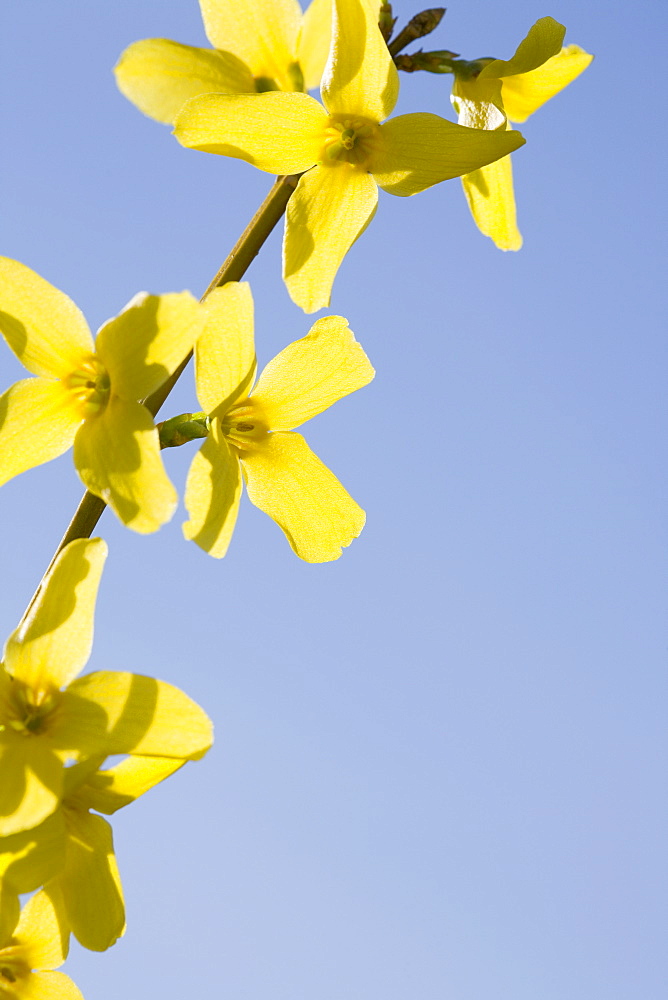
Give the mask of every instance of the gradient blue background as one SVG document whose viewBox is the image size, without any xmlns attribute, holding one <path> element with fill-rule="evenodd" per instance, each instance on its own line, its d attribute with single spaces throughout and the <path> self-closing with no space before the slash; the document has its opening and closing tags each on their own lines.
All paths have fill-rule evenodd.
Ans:
<svg viewBox="0 0 668 1000">
<path fill-rule="evenodd" d="M 301 564 L 271 521 L 246 502 L 227 559 L 215 562 L 181 538 L 181 513 L 155 537 L 133 536 L 106 513 L 99 529 L 112 548 L 102 585 L 91 668 L 143 671 L 176 683 L 207 708 L 218 728 L 215 749 L 114 818 L 115 841 L 127 899 L 128 935 L 104 956 L 74 948 L 66 967 L 88 1000 L 216 996 L 244 1000 L 659 1000 L 666 996 L 665 632 L 663 626 L 663 413 L 665 354 L 661 337 L 666 129 L 663 71 L 667 21 L 664 3 L 455 0 L 429 47 L 508 58 L 533 21 L 548 13 L 568 25 L 567 39 L 598 55 L 591 69 L 523 126 L 528 144 L 513 157 L 524 250 L 503 255 L 473 227 L 457 180 L 410 199 L 381 195 L 377 218 L 348 256 L 335 283 L 331 311 L 346 315 L 378 371 L 375 383 L 311 422 L 305 436 L 369 513 L 366 530 L 336 564 Z M 95 329 L 138 291 L 202 291 L 272 182 L 246 164 L 184 149 L 116 92 L 111 69 L 126 44 L 151 35 L 206 45 L 196 0 L 21 0 L 2 13 L 2 254 L 21 260 L 72 296 Z M 81 494 L 68 455 L 7 485 L 1 493 L 1 635 L 15 626 Z M 260 365 L 310 328 L 281 285 L 279 230 L 251 269 Z M 403 76 L 399 111 L 430 110 L 449 116 L 449 77 Z M 165 456 L 175 483 L 182 487 L 192 452 L 185 448 Z M 166 413 L 195 407 L 190 375 Z M 0 360 L 3 387 L 23 374 L 6 348 Z M 394 5 L 402 23 L 421 7 L 405 0 Z"/>
</svg>

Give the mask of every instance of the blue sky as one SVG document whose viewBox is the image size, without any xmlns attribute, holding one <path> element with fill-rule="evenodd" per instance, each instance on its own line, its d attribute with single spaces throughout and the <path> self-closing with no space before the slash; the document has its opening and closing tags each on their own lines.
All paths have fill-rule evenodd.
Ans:
<svg viewBox="0 0 668 1000">
<path fill-rule="evenodd" d="M 666 867 L 664 558 L 664 416 L 665 118 L 657 80 L 667 25 L 664 5 L 555 1 L 548 7 L 455 0 L 429 47 L 508 58 L 535 19 L 550 14 L 568 26 L 567 39 L 597 54 L 592 68 L 522 127 L 528 144 L 513 157 L 524 250 L 504 255 L 474 229 L 457 180 L 407 199 L 381 195 L 378 215 L 340 268 L 329 312 L 346 316 L 377 370 L 376 381 L 311 422 L 305 436 L 368 513 L 368 526 L 338 562 L 320 567 L 300 563 L 273 522 L 246 502 L 227 559 L 215 562 L 181 537 L 182 512 L 154 537 L 133 536 L 106 513 L 99 527 L 111 550 L 100 594 L 92 669 L 131 669 L 177 683 L 206 708 L 218 728 L 215 749 L 114 818 L 114 832 L 128 910 L 127 937 L 102 956 L 74 947 L 66 968 L 89 1000 L 158 994 L 165 1000 L 212 994 L 242 1000 L 594 1000 L 658 1000 L 665 996 Z M 150 36 L 206 45 L 196 0 L 137 0 L 133 3 L 27 0 L 3 12 L 2 253 L 29 265 L 76 300 L 95 329 L 140 290 L 202 292 L 268 189 L 272 178 L 242 163 L 180 148 L 166 128 L 141 116 L 115 89 L 111 68 L 128 43 Z M 2 635 L 13 629 L 78 501 L 81 490 L 68 455 L 3 487 L 0 542 L 6 579 L 0 597 Z M 259 364 L 308 331 L 312 321 L 291 304 L 280 280 L 280 232 L 276 231 L 251 269 Z M 449 116 L 449 77 L 403 76 L 399 112 L 426 110 Z M 173 481 L 182 488 L 191 454 L 185 447 L 165 456 Z M 192 377 L 184 377 L 168 413 L 194 408 Z M 3 387 L 23 374 L 7 349 L 2 355 Z M 420 8 L 404 1 L 394 5 L 401 23 Z"/>
</svg>

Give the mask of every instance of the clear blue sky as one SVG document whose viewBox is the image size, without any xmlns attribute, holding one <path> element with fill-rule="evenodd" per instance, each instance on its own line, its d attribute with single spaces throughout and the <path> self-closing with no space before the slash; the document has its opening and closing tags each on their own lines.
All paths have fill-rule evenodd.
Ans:
<svg viewBox="0 0 668 1000">
<path fill-rule="evenodd" d="M 227 559 L 215 562 L 181 538 L 182 512 L 157 535 L 145 538 L 123 530 L 107 512 L 99 528 L 112 547 L 100 596 L 92 669 L 132 669 L 177 683 L 207 709 L 218 727 L 214 750 L 117 816 L 113 826 L 128 910 L 127 937 L 103 956 L 74 947 L 66 969 L 89 1000 L 215 996 L 243 1000 L 659 1000 L 666 996 L 665 627 L 663 432 L 665 351 L 660 335 L 665 271 L 665 110 L 661 87 L 667 20 L 662 3 L 454 0 L 430 47 L 508 58 L 535 19 L 548 14 L 568 25 L 567 39 L 597 54 L 592 68 L 523 126 L 528 145 L 514 156 L 523 251 L 504 255 L 474 229 L 456 180 L 409 199 L 382 196 L 377 218 L 346 259 L 335 285 L 331 311 L 347 317 L 378 371 L 376 382 L 310 423 L 307 439 L 369 513 L 366 530 L 336 564 L 309 567 L 294 557 L 277 526 L 246 502 Z M 124 3 L 22 0 L 2 12 L 2 255 L 20 259 L 72 296 L 95 329 L 139 290 L 202 292 L 271 183 L 248 165 L 180 148 L 166 128 L 145 118 L 116 91 L 111 69 L 126 44 L 153 35 L 206 45 L 196 0 L 136 0 Z M 69 455 L 2 488 L 0 633 L 14 628 L 82 492 Z M 311 326 L 281 286 L 277 232 L 251 270 L 260 364 Z M 402 76 L 401 111 L 430 110 L 449 116 L 449 77 Z M 192 452 L 184 448 L 167 455 L 168 470 L 181 487 Z M 169 412 L 195 407 L 192 379 L 186 377 Z M 22 374 L 7 349 L 0 353 L 3 388 Z M 420 7 L 404 0 L 394 6 L 403 22 Z"/>
</svg>

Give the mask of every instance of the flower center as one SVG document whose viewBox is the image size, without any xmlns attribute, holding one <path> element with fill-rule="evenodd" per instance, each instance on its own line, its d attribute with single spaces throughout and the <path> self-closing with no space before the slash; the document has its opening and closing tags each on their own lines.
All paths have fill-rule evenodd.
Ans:
<svg viewBox="0 0 668 1000">
<path fill-rule="evenodd" d="M 79 367 L 65 377 L 62 382 L 71 395 L 72 402 L 79 411 L 83 419 L 99 413 L 106 407 L 109 397 L 111 384 L 109 375 L 97 356 L 91 354 Z"/>
<path fill-rule="evenodd" d="M 251 399 L 246 399 L 231 408 L 221 420 L 222 431 L 230 445 L 238 451 L 242 452 L 252 450 L 267 437 L 269 426 L 260 406 Z"/>
<path fill-rule="evenodd" d="M 41 734 L 48 726 L 48 718 L 56 707 L 57 697 L 57 692 L 46 694 L 36 697 L 32 690 L 15 679 L 12 683 L 8 705 L 9 710 L 0 724 L 0 732 L 4 729 L 11 729 L 25 736 Z"/>
<path fill-rule="evenodd" d="M 324 141 L 321 156 L 322 163 L 332 165 L 343 161 L 359 167 L 367 167 L 369 160 L 378 147 L 380 136 L 380 128 L 378 124 L 366 118 L 335 115 L 330 117 L 324 132 Z"/>
<path fill-rule="evenodd" d="M 7 983 L 14 984 L 20 978 L 26 977 L 30 973 L 30 968 L 22 954 L 24 948 L 20 945 L 11 945 L 0 950 L 0 995 L 4 995 L 6 991 L 13 996 L 14 992 L 3 985 L 3 980 Z"/>
</svg>

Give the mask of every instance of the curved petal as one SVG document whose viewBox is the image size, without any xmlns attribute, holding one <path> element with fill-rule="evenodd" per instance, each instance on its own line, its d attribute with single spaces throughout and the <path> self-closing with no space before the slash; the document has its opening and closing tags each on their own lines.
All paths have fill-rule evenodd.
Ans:
<svg viewBox="0 0 668 1000">
<path fill-rule="evenodd" d="M 429 113 L 418 113 L 396 117 L 380 127 L 384 141 L 372 162 L 373 175 L 384 190 L 396 195 L 405 196 L 417 193 L 441 181 L 468 173 L 513 151 L 526 142 L 521 134 L 515 131 L 488 131 L 466 128 Z"/>
<path fill-rule="evenodd" d="M 114 853 L 112 831 L 108 822 L 103 818 L 78 809 L 64 809 L 67 833 L 66 862 L 65 871 L 57 878 L 71 930 L 82 945 L 90 950 L 103 951 L 112 946 L 125 930 L 125 913 L 122 887 Z"/>
<path fill-rule="evenodd" d="M 394 110 L 399 92 L 398 73 L 378 25 L 379 5 L 368 0 L 335 0 L 332 33 L 332 46 L 322 79 L 321 94 L 324 105 L 330 114 L 347 114 L 360 115 L 379 124 Z"/>
<path fill-rule="evenodd" d="M 490 237 L 498 248 L 504 250 L 519 250 L 522 245 L 522 238 L 516 223 L 516 211 L 513 185 L 511 157 L 507 156 L 475 171 L 462 176 L 462 183 L 469 207 L 476 224 L 483 234 Z"/>
<path fill-rule="evenodd" d="M 0 734 L 0 772 L 3 776 L 0 785 L 0 837 L 9 836 L 32 828 L 43 822 L 57 807 L 61 797 L 63 778 L 63 766 L 61 761 L 44 739 L 38 735 L 25 735 L 6 728 Z"/>
<path fill-rule="evenodd" d="M 244 96 L 211 94 L 195 98 L 187 103 L 176 119 L 174 133 L 179 142 L 187 147 L 244 160 L 264 171 L 281 175 L 300 173 L 310 168 L 318 159 L 322 145 L 322 138 L 327 119 L 325 111 L 318 102 L 306 94 L 272 92 Z"/>
<path fill-rule="evenodd" d="M 312 0 L 303 16 L 297 44 L 297 58 L 303 74 L 305 89 L 309 90 L 319 87 L 330 49 L 332 33 L 332 16 L 333 0 Z"/>
<path fill-rule="evenodd" d="M 242 462 L 249 497 L 256 506 L 270 516 L 283 530 L 292 548 L 299 557 L 308 562 L 317 563 L 339 559 L 342 549 L 360 534 L 365 522 L 365 513 L 350 496 L 335 476 L 310 449 L 301 434 L 281 433 L 269 434 L 262 447 L 245 456 Z"/>
<path fill-rule="evenodd" d="M 21 982 L 20 993 L 21 1000 L 84 1000 L 83 996 L 72 980 L 66 974 L 56 971 L 42 971 L 38 972 L 32 972 Z"/>
<path fill-rule="evenodd" d="M 4 883 L 6 877 L 19 893 L 31 892 L 59 874 L 65 867 L 65 831 L 62 810 L 58 809 L 42 823 L 36 827 L 8 837 L 3 837 L 0 843 L 0 884 Z"/>
<path fill-rule="evenodd" d="M 30 378 L 13 384 L 0 398 L 0 486 L 21 473 L 58 457 L 70 448 L 82 419 L 81 413 L 72 404 L 71 396 L 59 381 L 41 378 Z"/>
<path fill-rule="evenodd" d="M 178 502 L 177 494 L 168 477 L 161 459 L 158 434 L 149 411 L 139 403 L 131 402 L 112 396 L 105 410 L 99 415 L 86 420 L 76 435 L 74 446 L 74 463 L 86 488 L 104 500 L 125 525 L 140 533 L 148 533 L 156 530 L 172 517 Z"/>
<path fill-rule="evenodd" d="M 375 372 L 344 317 L 331 316 L 319 319 L 304 338 L 289 345 L 266 366 L 260 377 L 253 395 L 253 401 L 259 402 L 272 430 L 291 430 L 326 409 L 338 400 L 367 384 L 373 379 Z"/>
<path fill-rule="evenodd" d="M 297 0 L 200 0 L 200 6 L 207 36 L 214 47 L 234 53 L 249 66 L 254 76 L 273 80 L 281 90 L 294 90 L 288 70 L 295 59 L 296 42 L 301 20 L 301 9 Z"/>
<path fill-rule="evenodd" d="M 187 100 L 201 94 L 217 92 L 239 94 L 255 92 L 254 78 L 248 66 L 233 53 L 189 46 L 165 39 L 156 38 L 135 42 L 124 51 L 114 70 L 117 84 L 121 92 L 145 114 L 161 122 L 173 123 L 180 109 Z"/>
<path fill-rule="evenodd" d="M 356 240 L 364 231 L 375 214 L 378 196 L 376 183 L 371 175 L 344 162 L 332 165 L 318 166 L 301 177 L 296 190 L 288 202 L 283 250 L 283 277 L 292 300 L 306 312 L 311 313 L 329 304 L 333 281 L 345 255 Z"/>
<path fill-rule="evenodd" d="M 48 891 L 41 891 L 31 898 L 24 906 L 15 933 L 15 938 L 23 946 L 25 955 L 30 967 L 38 969 L 57 967 L 63 963 L 68 954 L 69 934 L 63 926 L 53 901 Z"/>
<path fill-rule="evenodd" d="M 118 764 L 106 770 L 98 771 L 91 775 L 79 793 L 79 798 L 90 808 L 106 814 L 111 814 L 130 803 L 184 766 L 185 760 L 155 757 L 130 756 L 125 758 Z"/>
<path fill-rule="evenodd" d="M 203 314 L 199 303 L 188 291 L 157 296 L 141 293 L 133 298 L 118 316 L 106 322 L 100 330 L 96 342 L 97 352 L 111 379 L 112 392 L 126 400 L 138 401 L 145 398 L 161 385 L 187 356 L 201 330 Z"/>
<path fill-rule="evenodd" d="M 212 743 L 212 724 L 202 709 L 178 688 L 154 678 L 120 671 L 102 671 L 85 675 L 75 680 L 63 694 L 60 714 L 62 731 L 88 752 L 98 752 L 102 746 L 107 755 L 133 753 L 141 755 L 188 759 L 196 759 L 202 756 Z M 104 726 L 100 728 L 100 718 L 106 718 Z M 51 735 L 56 742 L 58 733 L 54 731 Z"/>
<path fill-rule="evenodd" d="M 183 533 L 185 538 L 192 541 L 215 558 L 221 558 L 226 554 L 237 519 L 242 486 L 238 457 L 231 449 L 221 431 L 219 422 L 215 420 L 208 437 L 193 459 L 188 475 L 184 500 L 190 519 L 183 524 Z"/>
<path fill-rule="evenodd" d="M 534 72 L 513 76 L 502 81 L 502 92 L 504 107 L 509 118 L 518 122 L 523 122 L 535 111 L 569 84 L 588 67 L 593 60 L 592 56 L 576 45 L 568 45 Z"/>
<path fill-rule="evenodd" d="M 253 301 L 250 286 L 247 282 L 230 282 L 210 293 L 202 307 L 204 312 L 204 327 L 195 347 L 195 377 L 197 396 L 202 408 L 211 416 L 224 413 L 237 398 L 249 393 L 255 373 L 254 320 Z"/>
<path fill-rule="evenodd" d="M 549 16 L 540 19 L 532 26 L 510 60 L 491 60 L 481 71 L 480 78 L 506 78 L 513 75 L 531 72 L 541 66 L 549 59 L 560 51 L 566 31 L 565 27 Z"/>
<path fill-rule="evenodd" d="M 39 376 L 60 378 L 77 368 L 82 359 L 93 353 L 94 349 L 91 333 L 82 313 L 69 297 L 21 263 L 7 258 L 0 258 L 0 331 L 16 356 L 29 371 Z"/>
<path fill-rule="evenodd" d="M 75 539 L 61 551 L 45 577 L 37 597 L 24 620 L 7 641 L 4 654 L 6 669 L 33 691 L 38 702 L 40 697 L 66 685 L 83 669 L 90 655 L 93 641 L 93 624 L 96 596 L 107 553 L 107 544 L 101 539 Z"/>
</svg>

